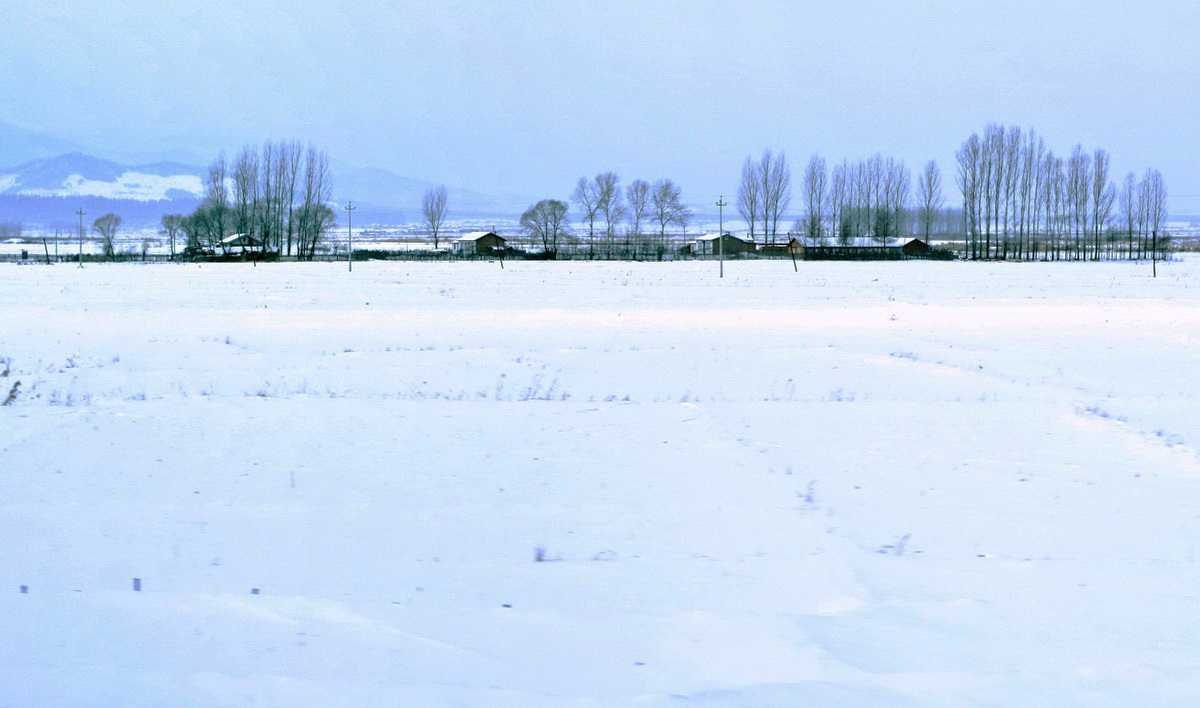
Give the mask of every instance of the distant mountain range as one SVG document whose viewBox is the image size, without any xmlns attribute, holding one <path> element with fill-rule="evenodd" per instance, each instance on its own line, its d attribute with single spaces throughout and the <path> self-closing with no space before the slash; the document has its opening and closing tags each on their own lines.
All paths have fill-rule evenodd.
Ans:
<svg viewBox="0 0 1200 708">
<path fill-rule="evenodd" d="M 145 165 L 127 166 L 75 152 L 53 157 L 36 160 L 8 169 L 0 169 L 0 194 L 11 195 L 53 197 L 83 196 L 145 201 L 195 199 L 203 194 L 202 168 L 167 162 Z"/>
<path fill-rule="evenodd" d="M 0 165 L 11 159 L 23 160 L 14 166 L 0 169 L 0 220 L 42 220 L 43 211 L 60 212 L 59 200 L 85 200 L 95 208 L 104 208 L 103 202 L 112 201 L 112 210 L 122 214 L 120 207 L 140 215 L 190 211 L 202 196 L 206 166 L 176 161 L 163 161 L 146 164 L 124 164 L 96 157 L 70 141 L 0 123 Z M 351 199 L 365 211 L 358 213 L 385 223 L 403 223 L 419 220 L 422 195 L 435 183 L 401 176 L 385 169 L 351 167 L 334 162 L 331 166 L 334 200 L 341 203 Z M 447 185 L 450 218 L 515 217 L 537 199 L 504 193 L 484 193 Z"/>
<path fill-rule="evenodd" d="M 85 198 L 119 201 L 159 202 L 163 213 L 181 210 L 175 202 L 186 203 L 189 210 L 203 194 L 204 167 L 171 162 L 136 165 L 124 165 L 77 152 L 39 159 L 6 169 L 0 167 L 0 202 L 7 213 L 17 210 L 16 203 L 29 204 L 32 197 Z M 352 199 L 376 218 L 387 222 L 402 223 L 419 219 L 421 197 L 434 183 L 408 178 L 377 168 L 350 168 L 335 165 L 332 170 L 335 202 Z M 506 216 L 517 215 L 535 199 L 503 194 L 486 194 L 448 186 L 451 218 Z M 155 210 L 152 204 L 138 205 L 138 211 Z M 0 214 L 0 218 L 22 218 L 22 214 Z"/>
</svg>

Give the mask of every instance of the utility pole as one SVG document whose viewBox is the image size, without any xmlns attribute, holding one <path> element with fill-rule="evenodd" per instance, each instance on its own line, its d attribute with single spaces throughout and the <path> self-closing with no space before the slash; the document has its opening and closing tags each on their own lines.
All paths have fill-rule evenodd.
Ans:
<svg viewBox="0 0 1200 708">
<path fill-rule="evenodd" d="M 722 194 L 716 204 L 719 208 L 719 230 L 718 237 L 720 266 L 719 267 L 720 278 L 723 278 L 723 258 L 724 250 L 723 245 L 724 241 L 723 218 L 723 207 L 728 205 L 723 200 Z"/>
<path fill-rule="evenodd" d="M 357 207 L 352 206 L 352 201 L 348 201 L 348 205 L 344 208 L 348 211 L 348 272 L 352 272 L 353 252 L 352 229 L 352 213 Z"/>
<path fill-rule="evenodd" d="M 81 207 L 76 213 L 79 217 L 79 254 L 78 267 L 83 268 L 82 256 L 83 236 L 83 217 L 86 212 L 84 212 Z"/>
</svg>

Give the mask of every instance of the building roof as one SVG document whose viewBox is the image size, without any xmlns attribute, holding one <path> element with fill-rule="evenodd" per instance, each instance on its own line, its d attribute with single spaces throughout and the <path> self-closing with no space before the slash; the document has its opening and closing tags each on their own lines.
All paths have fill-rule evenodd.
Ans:
<svg viewBox="0 0 1200 708">
<path fill-rule="evenodd" d="M 714 233 L 712 234 L 708 234 L 695 238 L 695 241 L 717 241 L 721 234 Z M 734 235 L 729 232 L 725 232 L 724 236 L 741 241 L 746 241 L 746 239 L 742 239 Z"/>
<path fill-rule="evenodd" d="M 457 242 L 473 242 L 487 236 L 492 236 L 502 240 L 506 240 L 493 232 L 481 231 L 477 231 L 464 234 L 454 240 Z"/>
<path fill-rule="evenodd" d="M 258 245 L 259 241 L 248 234 L 241 233 L 239 234 L 233 234 L 222 239 L 221 243 L 225 245 Z"/>
</svg>

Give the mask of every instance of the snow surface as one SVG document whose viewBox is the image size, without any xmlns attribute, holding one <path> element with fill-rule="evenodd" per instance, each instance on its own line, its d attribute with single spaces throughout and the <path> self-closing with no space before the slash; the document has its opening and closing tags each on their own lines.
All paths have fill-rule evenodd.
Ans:
<svg viewBox="0 0 1200 708">
<path fill-rule="evenodd" d="M 361 262 L 349 274 L 340 263 L 0 266 L 0 348 L 22 393 L 0 412 L 0 705 L 593 706 L 723 706 L 1192 705 L 1200 690 L 1198 435 L 1200 428 L 1200 259 L 1165 264 L 1151 280 L 1148 264 L 844 263 L 730 262 L 718 281 L 715 263 Z"/>
</svg>

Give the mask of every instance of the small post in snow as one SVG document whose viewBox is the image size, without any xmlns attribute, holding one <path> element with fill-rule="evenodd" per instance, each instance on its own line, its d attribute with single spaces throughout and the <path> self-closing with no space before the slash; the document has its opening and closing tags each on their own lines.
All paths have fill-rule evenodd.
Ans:
<svg viewBox="0 0 1200 708">
<path fill-rule="evenodd" d="M 132 583 L 133 591 L 137 592 L 141 592 L 141 579 L 136 577 L 132 579 Z"/>
</svg>

